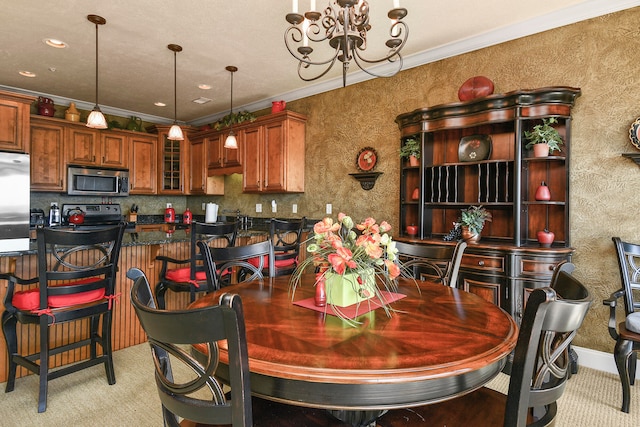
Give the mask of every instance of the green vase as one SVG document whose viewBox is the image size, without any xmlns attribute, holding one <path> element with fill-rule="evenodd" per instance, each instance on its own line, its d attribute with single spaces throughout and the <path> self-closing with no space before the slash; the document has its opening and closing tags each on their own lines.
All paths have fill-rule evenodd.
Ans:
<svg viewBox="0 0 640 427">
<path fill-rule="evenodd" d="M 332 272 L 326 272 L 325 281 L 327 303 L 341 307 L 346 307 L 366 300 L 375 296 L 375 272 L 371 267 L 360 271 L 359 273 L 346 273 L 342 276 Z M 358 275 L 362 278 L 362 284 L 358 283 Z"/>
</svg>

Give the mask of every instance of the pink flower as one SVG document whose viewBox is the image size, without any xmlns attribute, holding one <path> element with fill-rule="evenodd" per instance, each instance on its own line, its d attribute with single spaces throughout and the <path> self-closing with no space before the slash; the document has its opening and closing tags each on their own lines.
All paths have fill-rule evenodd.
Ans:
<svg viewBox="0 0 640 427">
<path fill-rule="evenodd" d="M 400 270 L 399 266 L 392 261 L 388 260 L 385 260 L 384 262 L 388 270 L 390 279 L 394 279 L 400 275 Z"/>
<path fill-rule="evenodd" d="M 329 262 L 331 263 L 332 267 L 337 274 L 344 274 L 346 267 L 352 268 L 353 269 L 357 267 L 356 263 L 352 258 L 352 253 L 349 249 L 342 247 L 336 248 L 336 253 L 332 253 L 327 256 Z"/>
</svg>

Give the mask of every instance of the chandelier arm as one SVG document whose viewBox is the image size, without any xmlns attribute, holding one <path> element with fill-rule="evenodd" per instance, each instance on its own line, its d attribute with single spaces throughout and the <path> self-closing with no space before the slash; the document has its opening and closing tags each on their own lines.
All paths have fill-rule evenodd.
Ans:
<svg viewBox="0 0 640 427">
<path fill-rule="evenodd" d="M 387 75 L 377 74 L 369 70 L 362 64 L 358 61 L 368 62 L 357 55 L 354 56 L 354 60 L 360 69 L 364 72 L 374 77 L 389 77 L 394 75 L 398 73 L 402 68 L 403 64 L 403 60 L 402 56 L 398 54 L 398 59 L 392 60 L 389 59 L 388 62 L 397 64 L 397 69 Z M 374 61 L 370 63 L 375 63 Z"/>
<path fill-rule="evenodd" d="M 320 78 L 327 74 L 332 68 L 337 59 L 337 53 L 323 72 L 317 75 L 318 76 L 308 78 L 303 76 L 301 72 L 303 68 L 307 68 L 311 65 L 324 65 L 319 63 L 307 63 L 303 61 L 299 61 L 298 68 L 298 74 L 301 80 L 309 82 Z"/>
<path fill-rule="evenodd" d="M 297 60 L 307 66 L 316 65 L 314 66 L 329 64 L 329 63 L 334 64 L 340 52 L 339 47 L 335 49 L 334 55 L 326 60 L 318 61 L 313 61 L 309 59 L 308 55 L 304 55 L 300 54 L 297 50 L 292 49 L 288 41 L 288 35 L 289 31 L 293 28 L 299 32 L 299 29 L 292 27 L 285 32 L 285 45 L 290 54 Z M 295 39 L 292 40 L 296 41 Z"/>
</svg>

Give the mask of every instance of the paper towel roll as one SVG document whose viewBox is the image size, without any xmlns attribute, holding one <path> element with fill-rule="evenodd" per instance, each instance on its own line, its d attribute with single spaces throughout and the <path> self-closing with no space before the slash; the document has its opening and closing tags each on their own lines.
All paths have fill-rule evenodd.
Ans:
<svg viewBox="0 0 640 427">
<path fill-rule="evenodd" d="M 217 221 L 218 205 L 213 203 L 207 203 L 206 207 L 205 216 L 205 222 L 208 223 L 214 223 Z"/>
</svg>

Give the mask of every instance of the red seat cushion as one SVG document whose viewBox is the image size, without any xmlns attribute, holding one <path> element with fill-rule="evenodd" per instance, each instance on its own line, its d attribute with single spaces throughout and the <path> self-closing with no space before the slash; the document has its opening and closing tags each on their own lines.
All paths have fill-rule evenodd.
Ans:
<svg viewBox="0 0 640 427">
<path fill-rule="evenodd" d="M 97 301 L 103 299 L 105 295 L 105 288 L 65 295 L 56 295 L 48 297 L 48 307 L 55 308 L 65 307 Z M 13 306 L 20 310 L 28 311 L 36 310 L 40 308 L 40 291 L 38 288 L 29 290 L 16 292 L 13 296 L 12 301 Z M 94 282 L 100 280 L 99 278 L 91 278 L 84 280 L 65 284 L 59 286 L 69 286 Z"/>
<path fill-rule="evenodd" d="M 291 266 L 297 263 L 297 259 L 293 258 L 282 260 L 274 260 L 274 264 L 276 268 L 283 268 Z M 260 261 L 257 256 L 256 258 L 252 258 L 248 260 L 249 263 L 258 268 Z M 268 255 L 264 255 L 264 268 L 268 268 Z"/>
<path fill-rule="evenodd" d="M 165 275 L 166 279 L 176 282 L 187 282 L 191 280 L 190 275 L 191 271 L 189 267 L 184 268 L 168 270 Z M 196 273 L 195 277 L 197 281 L 202 281 L 206 280 L 206 272 L 202 271 L 200 271 Z"/>
</svg>

